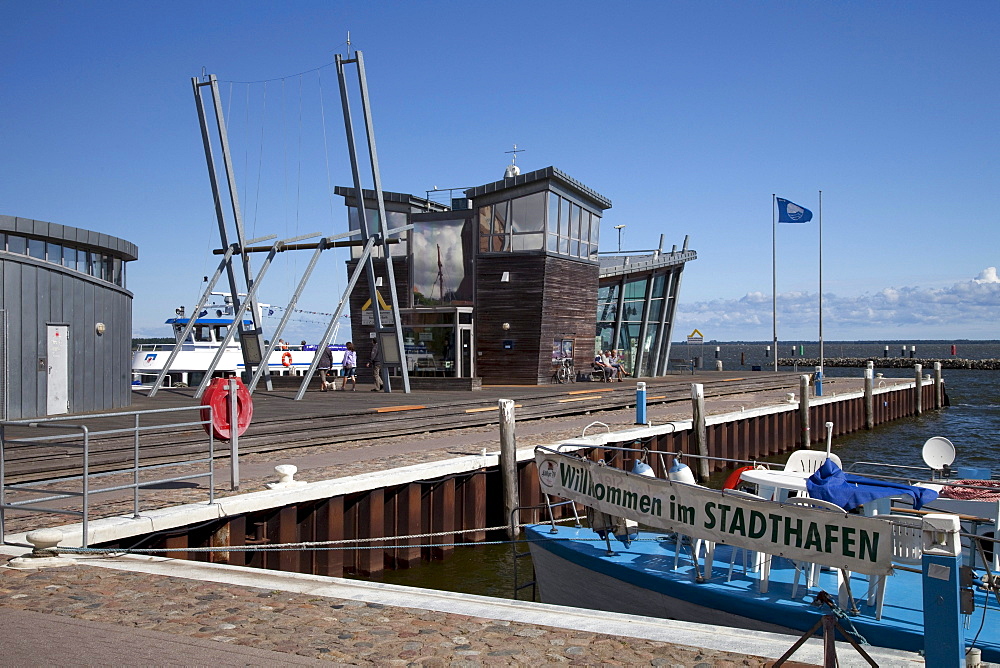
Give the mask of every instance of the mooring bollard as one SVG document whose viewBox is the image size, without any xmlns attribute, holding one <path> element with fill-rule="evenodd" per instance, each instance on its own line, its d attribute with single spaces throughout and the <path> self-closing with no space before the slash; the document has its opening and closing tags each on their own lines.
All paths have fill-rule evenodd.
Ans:
<svg viewBox="0 0 1000 668">
<path fill-rule="evenodd" d="M 635 424 L 640 425 L 647 425 L 646 382 L 637 382 L 636 387 L 636 417 Z"/>
</svg>

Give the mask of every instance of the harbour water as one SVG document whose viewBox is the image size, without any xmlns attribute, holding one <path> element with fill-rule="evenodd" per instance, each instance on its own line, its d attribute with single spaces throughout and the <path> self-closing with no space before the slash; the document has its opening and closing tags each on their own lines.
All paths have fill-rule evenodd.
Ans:
<svg viewBox="0 0 1000 668">
<path fill-rule="evenodd" d="M 946 368 L 943 374 L 950 407 L 895 421 L 870 431 L 861 431 L 835 439 L 833 448 L 847 466 L 850 462 L 871 461 L 918 466 L 923 466 L 920 453 L 923 442 L 934 436 L 944 436 L 953 442 L 957 451 L 955 466 L 990 467 L 996 476 L 1000 469 L 1000 372 Z M 506 598 L 514 598 L 514 561 L 511 545 L 458 546 L 449 560 L 423 564 L 417 568 L 401 571 L 385 571 L 382 582 Z M 972 359 L 989 359 L 1000 356 L 1000 342 L 959 342 L 959 355 Z M 843 356 L 873 356 L 870 350 L 881 351 L 886 344 L 843 344 Z M 926 357 L 945 357 L 950 351 L 950 344 L 938 344 L 939 351 L 924 343 L 909 344 L 917 346 L 917 354 Z M 828 376 L 861 376 L 861 369 L 843 368 L 827 368 Z M 530 561 L 526 558 L 518 561 L 519 579 L 523 582 L 530 578 Z M 720 344 L 730 360 L 733 356 L 739 361 L 739 344 Z M 906 375 L 895 369 L 885 375 L 899 377 Z M 838 344 L 833 344 L 833 349 L 839 357 Z M 518 597 L 524 599 L 529 595 L 526 590 Z M 897 356 L 903 343 L 896 344 Z M 814 342 L 813 356 L 819 348 Z M 763 358 L 763 344 L 759 352 Z"/>
</svg>

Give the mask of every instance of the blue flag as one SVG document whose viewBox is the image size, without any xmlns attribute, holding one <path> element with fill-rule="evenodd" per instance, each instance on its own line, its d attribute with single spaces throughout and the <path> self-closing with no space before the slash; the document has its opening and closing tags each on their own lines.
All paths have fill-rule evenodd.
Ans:
<svg viewBox="0 0 1000 668">
<path fill-rule="evenodd" d="M 811 221 L 812 215 L 811 211 L 792 202 L 786 199 L 776 197 L 778 209 L 778 223 L 805 223 Z"/>
</svg>

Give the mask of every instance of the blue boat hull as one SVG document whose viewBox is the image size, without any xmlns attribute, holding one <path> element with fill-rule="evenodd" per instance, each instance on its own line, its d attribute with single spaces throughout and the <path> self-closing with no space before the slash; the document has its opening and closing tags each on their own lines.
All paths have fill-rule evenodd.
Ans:
<svg viewBox="0 0 1000 668">
<path fill-rule="evenodd" d="M 730 580 L 729 573 L 733 550 L 727 545 L 716 545 L 711 575 L 699 584 L 688 546 L 684 548 L 675 568 L 674 539 L 663 534 L 644 533 L 627 547 L 614 539 L 611 543 L 614 554 L 609 556 L 605 542 L 589 529 L 557 527 L 553 534 L 550 524 L 526 528 L 542 602 L 759 630 L 800 634 L 811 628 L 830 609 L 812 604 L 816 593 L 822 588 L 836 600 L 838 588 L 836 571 L 821 571 L 817 584 L 807 591 L 800 579 L 796 599 L 791 598 L 794 563 L 782 558 L 773 558 L 767 593 L 761 594 L 758 575 L 742 571 L 743 551 L 736 550 L 736 563 Z M 868 577 L 854 574 L 850 580 L 850 588 L 861 612 L 840 622 L 844 627 L 852 627 L 872 645 L 915 652 L 924 649 L 921 575 L 899 570 L 888 580 L 882 619 L 875 620 L 874 607 L 867 604 Z M 986 610 L 985 625 L 976 643 L 986 661 L 1000 661 L 1000 610 L 995 601 Z M 972 616 L 966 642 L 975 638 L 987 600 L 983 592 L 976 592 L 977 610 Z"/>
</svg>

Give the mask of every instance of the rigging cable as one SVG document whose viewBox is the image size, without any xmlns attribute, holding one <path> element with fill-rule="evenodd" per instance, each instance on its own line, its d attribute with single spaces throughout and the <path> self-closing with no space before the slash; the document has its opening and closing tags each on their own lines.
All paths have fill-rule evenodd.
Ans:
<svg viewBox="0 0 1000 668">
<path fill-rule="evenodd" d="M 257 183 L 253 221 L 253 232 L 251 236 L 256 237 L 256 226 L 258 217 L 260 197 L 262 168 L 264 151 L 264 144 L 266 121 L 267 89 L 266 81 L 263 86 L 263 93 L 261 117 L 261 127 L 259 147 L 258 170 Z"/>
</svg>

